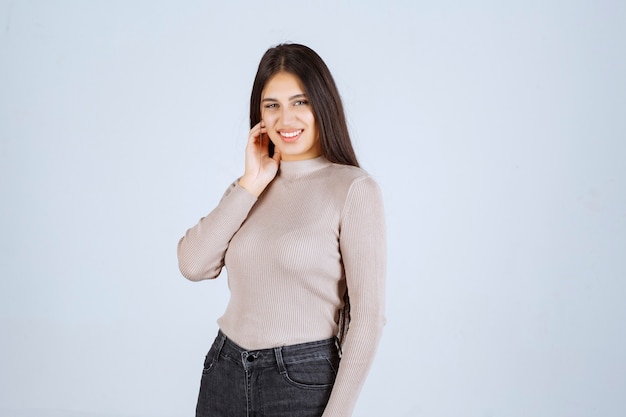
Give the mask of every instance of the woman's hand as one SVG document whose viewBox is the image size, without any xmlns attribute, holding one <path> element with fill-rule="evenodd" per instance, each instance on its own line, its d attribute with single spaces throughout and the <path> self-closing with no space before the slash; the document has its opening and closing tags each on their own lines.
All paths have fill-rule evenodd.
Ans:
<svg viewBox="0 0 626 417">
<path fill-rule="evenodd" d="M 275 148 L 273 157 L 269 158 L 269 143 L 270 139 L 267 135 L 267 131 L 262 121 L 251 129 L 248 140 L 245 153 L 245 170 L 244 174 L 239 181 L 239 185 L 257 197 L 262 193 L 269 183 L 273 180 L 277 173 L 281 158 L 279 150 Z"/>
</svg>

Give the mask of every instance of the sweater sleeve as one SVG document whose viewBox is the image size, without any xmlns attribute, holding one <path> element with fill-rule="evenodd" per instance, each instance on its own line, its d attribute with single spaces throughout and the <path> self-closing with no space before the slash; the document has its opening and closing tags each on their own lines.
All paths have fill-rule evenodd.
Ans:
<svg viewBox="0 0 626 417">
<path fill-rule="evenodd" d="M 234 182 L 227 190 L 216 208 L 203 218 L 194 226 L 188 230 L 178 243 L 177 250 L 179 268 L 183 276 L 193 281 L 215 278 L 219 275 L 224 264 L 224 257 L 230 241 L 247 217 L 251 209 L 257 201 L 256 197 Z"/>
<path fill-rule="evenodd" d="M 361 177 L 353 183 L 349 192 L 342 216 L 340 234 L 340 247 L 350 302 L 350 318 L 349 329 L 345 338 L 342 357 L 334 387 L 323 417 L 350 417 L 355 404 L 375 355 L 385 321 L 384 311 L 385 305 L 386 247 L 386 237 L 384 213 L 381 191 L 375 181 L 369 177 Z"/>
</svg>

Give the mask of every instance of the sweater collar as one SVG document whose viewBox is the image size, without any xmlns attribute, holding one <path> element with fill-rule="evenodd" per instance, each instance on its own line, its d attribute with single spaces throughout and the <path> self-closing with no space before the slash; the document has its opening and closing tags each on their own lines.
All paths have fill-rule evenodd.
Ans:
<svg viewBox="0 0 626 417">
<path fill-rule="evenodd" d="M 284 177 L 294 177 L 310 173 L 329 166 L 333 164 L 323 157 L 321 156 L 316 158 L 297 161 L 280 161 L 280 174 Z"/>
</svg>

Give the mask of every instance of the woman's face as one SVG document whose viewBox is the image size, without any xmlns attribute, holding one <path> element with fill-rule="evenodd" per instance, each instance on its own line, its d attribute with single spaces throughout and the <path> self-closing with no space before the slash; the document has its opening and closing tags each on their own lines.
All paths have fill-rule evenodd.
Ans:
<svg viewBox="0 0 626 417">
<path fill-rule="evenodd" d="M 295 75 L 285 72 L 279 72 L 268 80 L 261 94 L 261 116 L 271 140 L 280 152 L 282 160 L 291 161 L 315 158 L 321 155 L 317 128 L 313 112 L 300 81 Z"/>
</svg>

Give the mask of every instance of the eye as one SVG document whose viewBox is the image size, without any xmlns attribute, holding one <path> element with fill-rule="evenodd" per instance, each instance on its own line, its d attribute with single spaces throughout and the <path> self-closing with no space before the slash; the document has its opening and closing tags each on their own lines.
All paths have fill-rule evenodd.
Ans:
<svg viewBox="0 0 626 417">
<path fill-rule="evenodd" d="M 297 100 L 299 101 L 295 101 L 294 104 L 296 106 L 308 105 L 308 101 L 306 100 Z"/>
<path fill-rule="evenodd" d="M 264 105 L 264 108 L 269 109 L 274 109 L 278 107 L 278 104 L 276 103 L 269 103 Z"/>
</svg>

